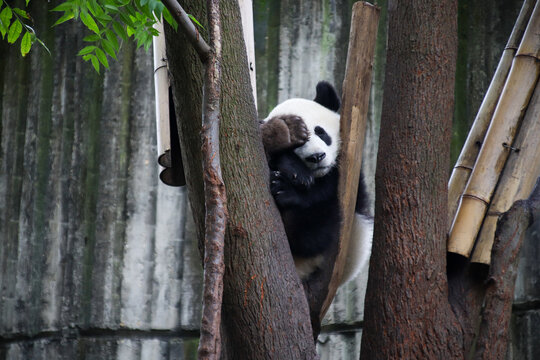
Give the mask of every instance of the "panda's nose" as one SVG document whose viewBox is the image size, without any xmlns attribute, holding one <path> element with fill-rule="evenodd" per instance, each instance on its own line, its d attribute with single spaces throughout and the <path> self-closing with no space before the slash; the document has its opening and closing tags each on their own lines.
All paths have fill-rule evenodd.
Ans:
<svg viewBox="0 0 540 360">
<path fill-rule="evenodd" d="M 319 153 L 315 153 L 307 157 L 306 156 L 306 161 L 314 163 L 318 163 L 323 160 L 326 156 L 327 155 L 323 152 Z"/>
</svg>

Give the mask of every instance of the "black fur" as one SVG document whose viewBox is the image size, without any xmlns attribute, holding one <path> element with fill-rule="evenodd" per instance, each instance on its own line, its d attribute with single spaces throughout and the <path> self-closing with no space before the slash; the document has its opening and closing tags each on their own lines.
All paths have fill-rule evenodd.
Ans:
<svg viewBox="0 0 540 360">
<path fill-rule="evenodd" d="M 289 242 L 292 254 L 301 257 L 310 257 L 322 254 L 337 237 L 341 218 L 337 196 L 338 176 L 337 168 L 333 168 L 329 173 L 322 177 L 316 178 L 312 176 L 310 171 L 295 154 L 283 153 L 271 163 L 271 192 L 280 211 Z"/>
</svg>

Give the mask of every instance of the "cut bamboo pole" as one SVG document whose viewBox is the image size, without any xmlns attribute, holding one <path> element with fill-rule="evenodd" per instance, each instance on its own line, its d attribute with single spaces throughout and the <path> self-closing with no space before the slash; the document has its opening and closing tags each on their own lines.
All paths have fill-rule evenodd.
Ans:
<svg viewBox="0 0 540 360">
<path fill-rule="evenodd" d="M 339 186 L 338 190 L 341 209 L 343 216 L 338 247 L 338 253 L 333 270 L 331 280 L 328 286 L 328 292 L 320 313 L 320 319 L 322 319 L 334 297 L 337 289 L 341 282 L 353 221 L 361 164 L 362 153 L 364 141 L 371 84 L 373 62 L 377 31 L 380 12 L 378 7 L 365 2 L 357 2 L 353 5 L 349 45 L 346 66 L 346 72 L 343 84 L 343 100 L 341 112 L 340 135 L 341 139 L 340 168 Z"/>
<path fill-rule="evenodd" d="M 540 6 L 536 4 L 526 29 L 494 113 L 493 118 L 487 132 L 477 160 L 461 199 L 450 233 L 448 244 L 448 251 L 469 257 L 492 195 L 509 153 L 509 147 L 513 142 L 517 130 L 520 124 L 520 120 L 527 106 L 538 79 L 540 64 L 538 57 L 540 46 Z"/>
<path fill-rule="evenodd" d="M 455 216 L 459 201 L 468 181 L 475 163 L 487 130 L 490 123 L 511 66 L 514 57 L 519 45 L 535 4 L 536 0 L 526 0 L 523 5 L 493 77 L 464 145 L 450 178 L 448 186 L 449 225 L 451 225 Z"/>
<path fill-rule="evenodd" d="M 510 153 L 508 160 L 494 194 L 477 241 L 471 261 L 477 263 L 490 264 L 492 248 L 498 219 L 504 213 L 508 211 L 514 202 L 518 200 L 527 199 L 532 191 L 537 179 L 540 175 L 540 83 L 539 81 L 529 104 L 520 129 L 513 146 L 515 150 Z"/>
<path fill-rule="evenodd" d="M 256 74 L 255 59 L 255 45 L 254 36 L 253 13 L 253 9 L 252 0 L 240 0 L 238 1 L 240 9 L 242 23 L 244 40 L 246 49 L 246 53 L 248 61 L 252 91 L 256 108 L 257 108 Z"/>
<path fill-rule="evenodd" d="M 159 31 L 159 35 L 153 38 L 154 75 L 155 93 L 156 120 L 157 140 L 157 146 L 158 158 L 162 159 L 159 164 L 164 167 L 171 167 L 170 158 L 165 155 L 166 151 L 170 150 L 171 145 L 170 141 L 169 110 L 169 84 L 166 57 L 165 38 L 163 30 L 163 25 L 162 21 L 155 23 L 154 28 Z"/>
</svg>

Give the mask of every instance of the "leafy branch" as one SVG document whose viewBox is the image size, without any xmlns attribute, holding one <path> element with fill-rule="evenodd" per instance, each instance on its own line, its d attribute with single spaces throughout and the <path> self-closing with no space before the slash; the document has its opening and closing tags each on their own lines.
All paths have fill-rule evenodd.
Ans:
<svg viewBox="0 0 540 360">
<path fill-rule="evenodd" d="M 20 50 L 23 57 L 30 51 L 32 44 L 36 41 L 42 45 L 49 54 L 50 52 L 46 45 L 37 37 L 34 30 L 27 22 L 29 21 L 33 23 L 33 21 L 29 14 L 24 10 L 17 7 L 11 7 L 7 2 L 0 0 L 0 34 L 4 40 L 7 34 L 7 42 L 13 45 L 24 31 L 20 46 Z M 25 7 L 29 5 L 30 0 L 25 0 Z"/>
<path fill-rule="evenodd" d="M 138 48 L 142 46 L 148 51 L 152 43 L 152 38 L 160 33 L 153 27 L 162 18 L 177 30 L 178 24 L 161 0 L 66 0 L 50 11 L 59 12 L 60 16 L 53 26 L 57 26 L 71 20 L 80 20 L 91 33 L 83 38 L 87 45 L 80 50 L 78 54 L 86 61 L 91 63 L 98 73 L 101 66 L 109 68 L 109 57 L 116 59 L 123 41 L 135 40 Z M 27 11 L 20 8 L 12 7 L 4 0 L 0 0 L 0 33 L 3 39 L 7 36 L 7 41 L 11 44 L 15 43 L 24 30 L 21 42 L 21 53 L 24 57 L 30 50 L 33 43 L 37 41 L 50 53 L 49 49 L 37 36 L 30 24 L 33 25 L 33 20 Z M 188 14 L 190 20 L 199 27 L 205 29 L 196 18 Z M 30 0 L 25 0 L 26 10 L 28 7 Z"/>
</svg>

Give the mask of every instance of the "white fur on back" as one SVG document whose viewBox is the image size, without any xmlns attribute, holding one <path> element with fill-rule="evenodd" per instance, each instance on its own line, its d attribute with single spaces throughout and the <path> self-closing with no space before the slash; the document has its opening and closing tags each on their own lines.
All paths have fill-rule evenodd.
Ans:
<svg viewBox="0 0 540 360">
<path fill-rule="evenodd" d="M 373 220 L 372 218 L 362 214 L 355 213 L 355 217 L 353 223 L 353 227 L 351 233 L 343 277 L 342 278 L 342 284 L 351 280 L 357 276 L 361 272 L 367 272 L 368 270 L 372 244 L 373 232 Z"/>
</svg>

